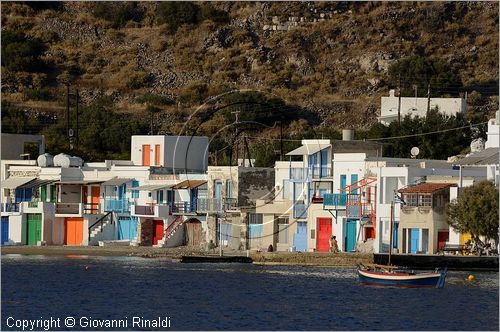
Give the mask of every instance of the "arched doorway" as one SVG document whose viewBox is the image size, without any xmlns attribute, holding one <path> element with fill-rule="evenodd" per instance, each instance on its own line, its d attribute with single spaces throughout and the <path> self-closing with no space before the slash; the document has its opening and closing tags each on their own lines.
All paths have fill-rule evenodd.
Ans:
<svg viewBox="0 0 500 332">
<path fill-rule="evenodd" d="M 185 244 L 188 246 L 199 246 L 201 245 L 202 235 L 202 222 L 195 218 L 189 218 L 185 223 Z"/>
</svg>

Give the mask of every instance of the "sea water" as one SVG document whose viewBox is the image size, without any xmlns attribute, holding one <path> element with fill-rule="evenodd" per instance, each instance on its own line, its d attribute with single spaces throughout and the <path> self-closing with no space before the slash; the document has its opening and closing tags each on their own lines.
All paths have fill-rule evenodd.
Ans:
<svg viewBox="0 0 500 332">
<path fill-rule="evenodd" d="M 142 330 L 218 330 L 222 329 L 239 330 L 499 330 L 499 276 L 497 272 L 449 271 L 444 289 L 405 289 L 364 286 L 358 283 L 356 269 L 291 266 L 263 266 L 248 264 L 191 264 L 173 263 L 166 259 L 150 259 L 127 257 L 47 256 L 1 255 L 1 287 L 2 330 L 21 330 L 24 323 L 38 326 L 35 330 Z M 471 272 L 476 277 L 474 281 L 465 281 Z"/>
</svg>

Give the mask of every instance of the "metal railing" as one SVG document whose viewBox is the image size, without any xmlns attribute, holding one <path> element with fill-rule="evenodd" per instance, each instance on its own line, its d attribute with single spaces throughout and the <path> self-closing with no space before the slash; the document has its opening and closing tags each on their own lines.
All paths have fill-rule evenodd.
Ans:
<svg viewBox="0 0 500 332">
<path fill-rule="evenodd" d="M 20 210 L 20 204 L 18 203 L 2 203 L 1 206 L 1 212 L 19 212 Z"/>
<path fill-rule="evenodd" d="M 327 165 L 313 165 L 308 167 L 308 177 L 310 178 L 314 178 L 331 177 L 332 175 L 332 170 L 331 166 Z"/>
<path fill-rule="evenodd" d="M 90 226 L 88 228 L 88 240 L 90 241 L 92 232 L 96 227 L 101 226 L 100 232 L 102 233 L 104 228 L 104 222 L 105 222 L 107 217 L 109 216 L 110 218 L 110 223 L 113 224 L 113 217 L 112 212 L 109 212 L 107 213 Z"/>
<path fill-rule="evenodd" d="M 219 212 L 223 211 L 223 200 L 218 198 L 198 198 L 197 200 L 197 204 L 196 211 L 200 213 L 207 212 Z"/>
<path fill-rule="evenodd" d="M 323 197 L 323 203 L 324 207 L 327 206 L 332 206 L 336 207 L 341 206 L 346 206 L 347 202 L 347 193 L 337 193 L 333 194 L 324 194 Z"/>
<path fill-rule="evenodd" d="M 306 180 L 308 176 L 308 172 L 306 168 L 298 168 L 294 167 L 296 168 L 289 168 L 289 176 L 290 180 Z"/>
<path fill-rule="evenodd" d="M 84 203 L 83 210 L 84 213 L 87 214 L 98 214 L 99 212 L 99 203 Z"/>
<path fill-rule="evenodd" d="M 40 202 L 36 201 L 30 201 L 32 202 L 28 202 L 28 208 L 38 208 L 38 203 Z"/>
<path fill-rule="evenodd" d="M 130 204 L 128 200 L 120 199 L 115 200 L 109 199 L 111 200 L 105 200 L 104 203 L 104 209 L 106 212 L 110 211 L 115 212 L 119 212 L 121 213 L 128 212 L 130 208 Z"/>
<path fill-rule="evenodd" d="M 74 214 L 76 215 L 80 214 L 80 203 L 56 203 L 56 214 Z"/>
<path fill-rule="evenodd" d="M 135 205 L 134 212 L 134 214 L 139 215 L 154 215 L 154 210 L 155 206 L 153 205 Z"/>
<path fill-rule="evenodd" d="M 165 230 L 164 237 L 166 239 L 175 231 L 178 226 L 182 224 L 184 219 L 183 218 L 182 216 L 178 216 Z"/>
</svg>

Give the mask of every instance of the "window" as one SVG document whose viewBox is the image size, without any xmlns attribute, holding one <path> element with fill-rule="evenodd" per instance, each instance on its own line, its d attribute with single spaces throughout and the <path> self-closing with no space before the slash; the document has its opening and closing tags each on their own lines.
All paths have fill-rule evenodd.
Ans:
<svg viewBox="0 0 500 332">
<path fill-rule="evenodd" d="M 139 198 L 139 191 L 137 190 L 132 190 L 132 198 Z M 139 182 L 137 181 L 132 181 L 132 187 L 137 187 L 139 186 Z"/>
<path fill-rule="evenodd" d="M 420 194 L 419 197 L 419 206 L 430 207 L 432 206 L 432 196 L 429 194 Z"/>
<path fill-rule="evenodd" d="M 288 234 L 289 222 L 288 218 L 279 218 L 277 219 L 278 229 L 278 243 L 284 244 L 288 243 Z"/>
<path fill-rule="evenodd" d="M 418 206 L 418 198 L 417 194 L 404 194 L 403 199 L 406 203 L 407 206 Z"/>
<path fill-rule="evenodd" d="M 226 180 L 226 198 L 232 198 L 232 190 L 233 192 L 232 180 Z"/>
<path fill-rule="evenodd" d="M 283 180 L 282 194 L 282 198 L 285 199 L 289 199 L 289 188 L 290 184 L 289 180 Z"/>
<path fill-rule="evenodd" d="M 263 215 L 260 213 L 249 213 L 248 216 L 249 220 L 249 224 L 262 224 L 263 222 Z"/>
</svg>

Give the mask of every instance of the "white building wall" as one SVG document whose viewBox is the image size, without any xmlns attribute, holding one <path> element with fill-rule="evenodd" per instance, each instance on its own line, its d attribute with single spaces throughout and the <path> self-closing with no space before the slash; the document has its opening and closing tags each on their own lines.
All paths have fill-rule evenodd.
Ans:
<svg viewBox="0 0 500 332">
<path fill-rule="evenodd" d="M 463 98 L 430 98 L 430 110 L 436 107 L 439 107 L 439 111 L 449 116 L 452 116 L 466 111 L 466 100 Z M 426 117 L 428 100 L 424 97 L 401 97 L 400 115 L 402 120 L 406 115 Z M 394 90 L 391 90 L 389 96 L 381 97 L 381 117 L 378 118 L 380 122 L 387 125 L 391 122 L 397 120 L 399 97 L 394 95 Z"/>
<path fill-rule="evenodd" d="M 500 126 L 499 111 L 497 111 L 494 119 L 490 119 L 488 122 L 487 140 L 485 143 L 485 148 L 496 147 L 497 149 L 500 145 L 499 138 L 499 130 Z"/>
</svg>

